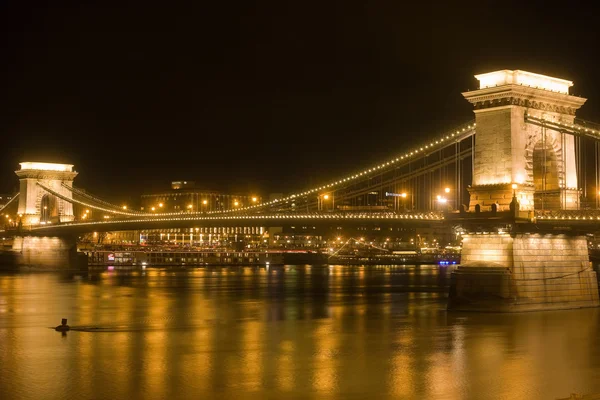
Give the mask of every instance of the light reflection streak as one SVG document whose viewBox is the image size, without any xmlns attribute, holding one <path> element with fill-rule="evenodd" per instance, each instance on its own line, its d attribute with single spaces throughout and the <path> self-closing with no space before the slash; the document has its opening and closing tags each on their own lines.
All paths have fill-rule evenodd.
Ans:
<svg viewBox="0 0 600 400">
<path fill-rule="evenodd" d="M 319 322 L 315 329 L 313 335 L 315 346 L 315 353 L 313 357 L 312 376 L 313 388 L 317 393 L 324 394 L 330 394 L 337 386 L 337 374 L 338 364 L 334 357 L 337 350 L 337 337 L 330 321 Z"/>
</svg>

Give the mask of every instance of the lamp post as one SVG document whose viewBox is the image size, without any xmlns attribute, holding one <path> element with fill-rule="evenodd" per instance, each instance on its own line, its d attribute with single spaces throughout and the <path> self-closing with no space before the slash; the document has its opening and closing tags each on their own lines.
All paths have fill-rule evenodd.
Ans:
<svg viewBox="0 0 600 400">
<path fill-rule="evenodd" d="M 448 201 L 445 197 L 440 196 L 442 195 L 437 195 L 437 202 L 439 205 L 439 209 L 442 209 L 444 206 L 441 205 L 445 205 L 449 202 Z"/>
<path fill-rule="evenodd" d="M 402 203 L 403 211 L 406 211 L 407 207 L 406 206 L 406 199 L 408 195 L 406 192 L 404 192 L 400 194 L 400 198 L 402 199 Z"/>
<path fill-rule="evenodd" d="M 451 190 L 449 187 L 445 187 L 444 192 L 447 194 L 445 195 L 449 195 L 449 194 Z M 451 200 L 448 199 L 450 198 L 446 198 L 446 202 L 448 203 L 448 208 L 451 209 L 452 209 L 451 206 Z"/>
<path fill-rule="evenodd" d="M 329 194 L 322 194 L 324 195 L 319 195 L 317 199 L 318 201 L 318 211 L 323 211 L 324 207 L 324 201 L 325 201 L 329 200 L 330 196 Z M 333 200 L 334 202 L 333 195 L 332 194 L 332 208 L 334 205 Z"/>
</svg>

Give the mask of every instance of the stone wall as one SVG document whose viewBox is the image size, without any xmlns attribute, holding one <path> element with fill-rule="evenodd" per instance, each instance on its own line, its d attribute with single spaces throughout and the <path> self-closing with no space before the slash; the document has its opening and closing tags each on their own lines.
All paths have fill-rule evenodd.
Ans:
<svg viewBox="0 0 600 400">
<path fill-rule="evenodd" d="M 27 236 L 23 237 L 15 237 L 13 242 L 12 257 L 14 263 L 13 267 L 25 267 L 29 268 L 53 270 L 58 269 L 77 269 L 88 266 L 82 254 L 77 253 L 76 243 L 74 239 L 55 237 L 42 237 Z"/>
<path fill-rule="evenodd" d="M 453 273 L 448 308 L 457 310 L 480 311 L 523 311 L 591 307 L 600 306 L 598 294 L 598 280 L 589 260 L 586 237 L 548 234 L 474 234 L 465 236 L 461 258 L 461 265 Z"/>
</svg>

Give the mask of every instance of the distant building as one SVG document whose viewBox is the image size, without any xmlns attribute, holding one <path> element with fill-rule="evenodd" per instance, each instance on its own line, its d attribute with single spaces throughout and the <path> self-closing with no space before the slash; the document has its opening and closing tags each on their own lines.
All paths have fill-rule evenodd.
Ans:
<svg viewBox="0 0 600 400">
<path fill-rule="evenodd" d="M 193 181 L 172 181 L 171 183 L 171 187 L 173 190 L 188 189 L 195 188 L 195 182 Z"/>
<path fill-rule="evenodd" d="M 215 191 L 210 191 L 196 188 L 196 182 L 190 181 L 172 181 L 170 190 L 159 193 L 149 194 L 145 194 L 141 196 L 141 210 L 148 212 L 199 212 L 222 211 L 245 207 L 260 203 L 263 199 L 256 195 L 227 194 Z"/>
</svg>

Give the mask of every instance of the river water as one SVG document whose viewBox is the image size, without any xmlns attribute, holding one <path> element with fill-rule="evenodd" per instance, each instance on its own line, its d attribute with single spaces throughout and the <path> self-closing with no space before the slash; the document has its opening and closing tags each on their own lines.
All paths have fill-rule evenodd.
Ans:
<svg viewBox="0 0 600 400">
<path fill-rule="evenodd" d="M 132 270 L 103 270 L 80 273 L 0 273 L 0 399 L 422 399 L 564 399 L 572 393 L 600 394 L 600 308 L 508 314 L 455 313 L 445 310 L 451 266 L 419 266 L 355 266 L 216 267 Z M 63 334 L 50 328 L 58 325 L 63 317 L 73 329 Z"/>
</svg>

